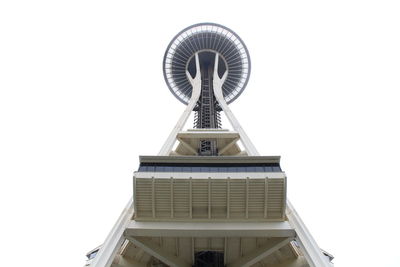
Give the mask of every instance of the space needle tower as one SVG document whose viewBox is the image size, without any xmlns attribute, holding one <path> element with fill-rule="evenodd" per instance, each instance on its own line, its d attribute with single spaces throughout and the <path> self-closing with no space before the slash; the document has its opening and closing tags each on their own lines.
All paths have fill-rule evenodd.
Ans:
<svg viewBox="0 0 400 267">
<path fill-rule="evenodd" d="M 228 106 L 240 96 L 246 86 L 250 75 L 251 65 L 249 53 L 244 43 L 236 33 L 224 26 L 212 23 L 201 23 L 185 28 L 174 37 L 167 47 L 163 62 L 163 74 L 169 90 L 186 107 L 158 154 L 154 156 L 140 156 L 140 165 L 133 178 L 133 195 L 102 246 L 88 253 L 88 265 L 97 267 L 170 266 L 183 267 L 198 266 L 217 267 L 221 266 L 234 267 L 254 266 L 301 267 L 306 266 L 317 267 L 332 266 L 330 254 L 320 249 L 286 196 L 287 178 L 280 166 L 280 156 L 261 156 Z M 221 123 L 222 111 L 234 130 L 226 130 Z M 193 129 L 183 129 L 192 112 L 194 116 Z"/>
</svg>

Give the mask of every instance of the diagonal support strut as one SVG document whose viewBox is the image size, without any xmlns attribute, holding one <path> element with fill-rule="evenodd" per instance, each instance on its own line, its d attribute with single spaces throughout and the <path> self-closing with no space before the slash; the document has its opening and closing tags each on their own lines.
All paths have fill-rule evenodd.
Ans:
<svg viewBox="0 0 400 267">
<path fill-rule="evenodd" d="M 141 237 L 137 237 L 127 236 L 126 238 L 134 244 L 142 249 L 149 254 L 160 260 L 171 267 L 191 267 L 191 264 L 190 264 L 182 259 L 166 251 L 157 244 L 154 242 L 145 238 Z"/>
</svg>

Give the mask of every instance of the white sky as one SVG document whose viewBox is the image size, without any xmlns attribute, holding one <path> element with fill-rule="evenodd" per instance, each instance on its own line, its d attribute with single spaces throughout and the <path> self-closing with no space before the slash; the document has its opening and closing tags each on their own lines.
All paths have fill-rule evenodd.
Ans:
<svg viewBox="0 0 400 267">
<path fill-rule="evenodd" d="M 288 175 L 288 195 L 302 218 L 321 247 L 334 255 L 336 266 L 400 266 L 399 249 L 399 173 L 400 129 L 399 125 L 400 53 L 400 5 L 397 1 L 208 1 L 0 1 L 0 236 L 1 266 L 84 266 L 85 253 L 103 242 L 132 193 L 132 175 L 138 166 L 138 155 L 153 155 L 158 152 L 185 107 L 171 95 L 164 82 L 161 68 L 164 51 L 175 34 L 185 27 L 195 23 L 208 21 L 223 24 L 239 34 L 249 49 L 252 61 L 252 72 L 248 86 L 231 108 L 262 155 L 282 155 L 281 165 Z"/>
</svg>

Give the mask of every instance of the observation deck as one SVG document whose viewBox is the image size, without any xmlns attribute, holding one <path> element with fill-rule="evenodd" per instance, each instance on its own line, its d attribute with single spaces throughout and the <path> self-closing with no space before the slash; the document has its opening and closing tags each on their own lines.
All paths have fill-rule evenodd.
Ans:
<svg viewBox="0 0 400 267">
<path fill-rule="evenodd" d="M 227 70 L 228 76 L 222 87 L 223 94 L 225 99 L 228 104 L 234 101 L 243 91 L 246 86 L 249 79 L 251 66 L 250 57 L 247 49 L 244 43 L 236 33 L 224 26 L 213 23 L 201 23 L 190 26 L 184 29 L 175 36 L 169 44 L 164 56 L 163 67 L 164 78 L 171 92 L 184 104 L 188 104 L 192 93 L 192 86 L 186 76 L 187 69 L 193 78 L 195 75 L 195 53 L 199 53 L 201 68 L 204 69 L 204 66 L 209 65 L 213 68 L 214 56 L 217 52 L 220 57 L 218 69 L 220 77 Z"/>
</svg>

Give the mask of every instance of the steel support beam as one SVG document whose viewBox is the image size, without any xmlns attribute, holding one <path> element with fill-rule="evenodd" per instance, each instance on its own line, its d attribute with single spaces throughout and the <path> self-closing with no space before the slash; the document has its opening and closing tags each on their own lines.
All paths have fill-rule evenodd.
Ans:
<svg viewBox="0 0 400 267">
<path fill-rule="evenodd" d="M 293 237 L 290 237 L 286 238 L 279 238 L 272 240 L 265 245 L 265 246 L 257 248 L 253 251 L 251 253 L 247 254 L 240 258 L 235 260 L 235 262 L 233 263 L 228 264 L 227 267 L 247 267 L 251 266 L 266 257 L 270 255 L 279 249 L 286 245 L 292 240 L 293 240 Z"/>
<path fill-rule="evenodd" d="M 226 79 L 228 75 L 228 71 L 225 72 L 221 79 L 218 74 L 218 67 L 219 53 L 216 53 L 215 58 L 214 70 L 213 83 L 214 94 L 217 100 L 227 117 L 235 131 L 237 131 L 239 134 L 244 147 L 245 147 L 246 151 L 249 156 L 258 156 L 259 154 L 257 150 L 251 141 L 230 109 L 223 96 L 222 90 L 222 86 Z"/>
<path fill-rule="evenodd" d="M 178 121 L 176 125 L 170 134 L 160 151 L 158 155 L 161 156 L 168 156 L 172 149 L 176 140 L 177 134 L 181 131 L 190 115 L 196 104 L 200 96 L 201 90 L 201 78 L 200 65 L 199 60 L 198 53 L 195 54 L 196 62 L 196 75 L 193 79 L 188 71 L 186 71 L 187 78 L 188 78 L 193 88 L 191 98 L 185 110 Z"/>
<path fill-rule="evenodd" d="M 239 141 L 239 138 L 236 138 L 234 139 L 229 143 L 225 145 L 225 148 L 224 146 L 221 150 L 220 148 L 219 155 L 220 155 L 224 154 L 226 151 Z"/>
<path fill-rule="evenodd" d="M 321 250 L 312 236 L 289 200 L 287 201 L 286 215 L 291 226 L 295 229 L 296 233 L 296 240 L 300 247 L 310 267 L 329 267 L 333 266 L 329 263 L 328 257 L 324 256 Z"/>
<path fill-rule="evenodd" d="M 178 137 L 177 140 L 186 148 L 192 153 L 195 155 L 199 154 L 198 153 L 193 147 L 186 142 L 182 140 L 182 139 Z"/>
<path fill-rule="evenodd" d="M 141 237 L 137 237 L 127 236 L 127 239 L 137 246 L 144 250 L 147 253 L 151 255 L 160 260 L 171 267 L 191 267 L 191 264 L 176 256 L 168 252 L 163 249 L 156 243 L 145 238 Z"/>
<path fill-rule="evenodd" d="M 262 222 L 258 223 L 254 222 L 238 222 L 234 223 L 228 222 L 140 222 L 132 220 L 129 224 L 126 229 L 125 235 L 130 236 L 169 237 L 239 237 L 237 236 L 246 237 L 295 237 L 295 232 L 288 222 Z"/>
<path fill-rule="evenodd" d="M 129 200 L 127 205 L 123 211 L 109 234 L 103 244 L 98 253 L 94 259 L 91 265 L 93 267 L 109 267 L 112 263 L 114 258 L 125 239 L 123 234 L 127 225 L 128 225 L 131 220 L 133 216 L 134 211 L 133 198 Z"/>
</svg>

